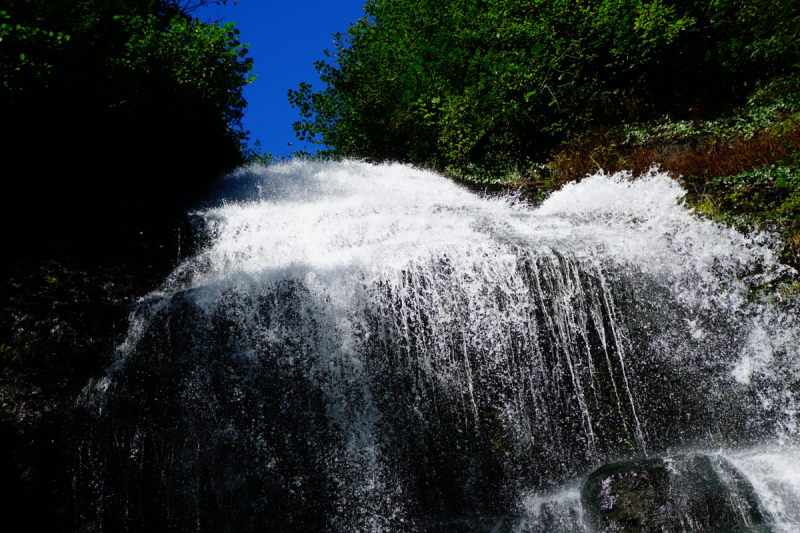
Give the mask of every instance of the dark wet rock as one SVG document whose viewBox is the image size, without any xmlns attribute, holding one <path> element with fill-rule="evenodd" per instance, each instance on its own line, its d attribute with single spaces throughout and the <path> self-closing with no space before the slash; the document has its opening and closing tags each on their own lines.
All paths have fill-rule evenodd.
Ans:
<svg viewBox="0 0 800 533">
<path fill-rule="evenodd" d="M 77 399 L 86 384 L 109 364 L 114 348 L 127 331 L 131 306 L 137 299 L 155 288 L 174 266 L 178 256 L 177 221 L 165 215 L 162 219 L 140 224 L 98 224 L 53 231 L 48 239 L 16 236 L 5 250 L 7 254 L 0 266 L 0 445 L 0 513 L 3 531 L 72 531 L 75 525 L 74 482 L 77 463 L 75 445 L 82 430 L 74 424 Z"/>
<path fill-rule="evenodd" d="M 657 458 L 626 461 L 604 465 L 587 477 L 581 495 L 588 523 L 596 532 L 654 533 L 701 532 L 734 533 L 770 531 L 752 486 L 728 461 L 719 456 L 691 455 L 671 458 Z"/>
</svg>

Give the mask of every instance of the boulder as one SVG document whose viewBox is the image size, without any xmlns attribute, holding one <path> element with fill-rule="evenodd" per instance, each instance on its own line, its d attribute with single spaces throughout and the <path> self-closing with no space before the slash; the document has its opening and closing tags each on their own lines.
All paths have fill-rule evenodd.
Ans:
<svg viewBox="0 0 800 533">
<path fill-rule="evenodd" d="M 722 457 L 696 454 L 665 458 L 639 459 L 608 464 L 601 467 L 587 477 L 582 487 L 581 496 L 586 521 L 591 529 L 598 532 L 637 533 L 676 533 L 681 532 L 752 533 L 769 531 L 764 514 L 760 509 L 755 491 L 744 476 Z"/>
</svg>

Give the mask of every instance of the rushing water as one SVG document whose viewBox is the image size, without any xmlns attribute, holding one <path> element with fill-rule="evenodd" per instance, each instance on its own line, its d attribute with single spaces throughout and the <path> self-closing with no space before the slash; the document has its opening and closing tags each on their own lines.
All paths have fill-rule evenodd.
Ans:
<svg viewBox="0 0 800 533">
<path fill-rule="evenodd" d="M 358 163 L 294 163 L 241 170 L 225 178 L 217 203 L 193 215 L 198 251 L 174 270 L 161 289 L 139 303 L 112 367 L 87 388 L 82 400 L 88 418 L 74 485 L 82 523 L 105 530 L 246 531 L 588 531 L 580 496 L 581 479 L 599 465 L 616 460 L 702 452 L 724 458 L 750 481 L 773 531 L 800 531 L 800 464 L 798 414 L 800 363 L 796 307 L 764 288 L 772 279 L 793 274 L 779 264 L 768 236 L 744 236 L 691 215 L 679 202 L 685 191 L 658 172 L 632 183 L 623 176 L 594 176 L 563 188 L 535 209 L 509 199 L 483 199 L 438 175 L 398 165 L 374 166 Z"/>
</svg>

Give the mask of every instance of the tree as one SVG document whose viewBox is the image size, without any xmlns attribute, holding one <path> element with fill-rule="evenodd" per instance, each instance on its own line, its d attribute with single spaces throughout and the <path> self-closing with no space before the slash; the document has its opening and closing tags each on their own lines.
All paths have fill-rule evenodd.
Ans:
<svg viewBox="0 0 800 533">
<path fill-rule="evenodd" d="M 193 191 L 242 162 L 242 147 L 247 135 L 240 126 L 245 102 L 241 89 L 252 80 L 252 62 L 233 24 L 203 23 L 188 13 L 200 5 L 219 2 L 156 0 L 31 0 L 23 2 L 7 2 L 0 51 L 3 85 L 0 89 L 0 107 L 5 123 L 1 141 L 8 156 L 4 158 L 9 196 L 19 199 L 51 195 L 50 203 L 58 206 L 67 198 L 74 202 L 118 202 L 128 197 L 146 209 L 183 197 L 191 197 Z M 31 162 L 35 162 L 36 180 L 31 180 Z M 109 207 L 116 214 L 125 210 Z"/>
<path fill-rule="evenodd" d="M 667 113 L 689 116 L 698 109 L 714 113 L 743 99 L 748 83 L 758 80 L 760 66 L 745 59 L 740 5 L 690 0 L 375 0 L 367 2 L 365 17 L 350 27 L 346 35 L 337 35 L 333 52 L 315 65 L 325 86 L 320 92 L 305 82 L 289 94 L 289 101 L 300 110 L 302 119 L 294 125 L 299 138 L 326 145 L 331 155 L 360 157 L 375 161 L 395 160 L 443 168 L 509 168 L 538 160 L 568 132 L 592 123 L 644 119 Z"/>
</svg>

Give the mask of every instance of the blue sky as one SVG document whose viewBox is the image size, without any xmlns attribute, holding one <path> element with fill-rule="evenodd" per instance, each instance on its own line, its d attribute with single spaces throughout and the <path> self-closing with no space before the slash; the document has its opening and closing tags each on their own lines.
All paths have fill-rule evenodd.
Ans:
<svg viewBox="0 0 800 533">
<path fill-rule="evenodd" d="M 302 80 L 313 84 L 315 89 L 323 88 L 312 63 L 324 58 L 323 50 L 333 48 L 333 33 L 346 31 L 348 26 L 363 16 L 364 0 L 238 0 L 238 5 L 229 0 L 227 6 L 212 6 L 199 9 L 193 15 L 204 20 L 221 18 L 225 22 L 235 22 L 242 42 L 250 45 L 250 55 L 255 61 L 254 73 L 258 75 L 255 81 L 245 88 L 244 94 L 248 104 L 244 119 L 244 128 L 251 131 L 251 143 L 259 138 L 263 150 L 271 152 L 277 157 L 288 155 L 293 150 L 313 147 L 297 140 L 291 125 L 300 118 L 297 109 L 292 109 L 287 99 L 287 90 L 297 88 Z"/>
</svg>

